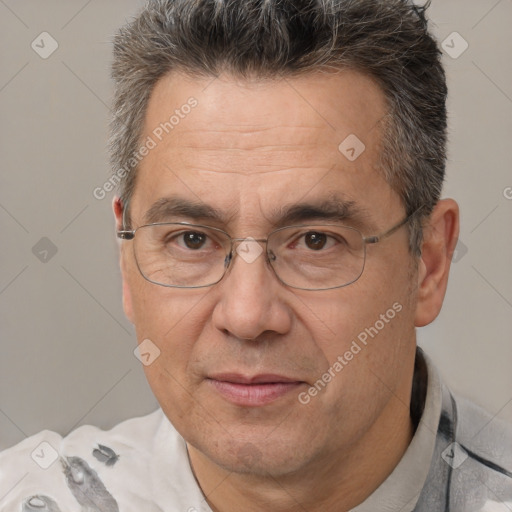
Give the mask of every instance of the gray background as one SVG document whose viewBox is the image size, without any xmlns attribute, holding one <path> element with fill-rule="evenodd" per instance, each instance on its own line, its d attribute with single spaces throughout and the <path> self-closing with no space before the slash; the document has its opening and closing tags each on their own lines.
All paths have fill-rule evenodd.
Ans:
<svg viewBox="0 0 512 512">
<path fill-rule="evenodd" d="M 82 424 L 94 424 L 106 429 L 129 417 L 146 414 L 157 407 L 138 360 L 133 355 L 136 342 L 133 329 L 122 312 L 120 277 L 111 208 L 112 192 L 103 200 L 94 199 L 92 191 L 109 177 L 106 143 L 111 87 L 109 76 L 111 34 L 142 4 L 141 0 L 46 0 L 0 0 L 0 38 L 2 61 L 0 72 L 0 142 L 2 169 L 0 177 L 0 322 L 1 334 L 0 369 L 0 450 L 46 428 L 65 434 Z M 457 198 L 462 210 L 461 241 L 442 314 L 432 325 L 419 331 L 420 343 L 433 358 L 451 387 L 487 408 L 493 414 L 512 422 L 512 271 L 512 231 L 509 226 L 512 212 L 512 39 L 509 26 L 512 19 L 512 0 L 434 0 L 430 11 L 435 35 L 452 47 L 451 53 L 461 50 L 461 39 L 447 37 L 457 30 L 470 46 L 458 59 L 444 54 L 450 89 L 450 152 L 445 196 Z M 58 50 L 44 60 L 30 46 L 44 30 L 58 42 Z M 53 256 L 50 245 L 40 238 L 47 237 L 58 250 Z"/>
</svg>

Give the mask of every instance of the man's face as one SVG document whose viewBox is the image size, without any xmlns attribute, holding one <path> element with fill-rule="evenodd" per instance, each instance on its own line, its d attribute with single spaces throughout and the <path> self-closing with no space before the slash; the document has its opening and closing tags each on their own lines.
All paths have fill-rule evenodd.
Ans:
<svg viewBox="0 0 512 512">
<path fill-rule="evenodd" d="M 402 228 L 389 238 L 368 247 L 363 275 L 349 286 L 326 291 L 306 291 L 287 287 L 277 279 L 263 254 L 250 264 L 236 254 L 227 274 L 214 286 L 196 289 L 169 288 L 150 283 L 141 276 L 135 263 L 131 242 L 124 243 L 122 256 L 125 311 L 135 326 L 139 342 L 149 338 L 162 352 L 145 370 L 149 383 L 166 415 L 190 445 L 219 465 L 233 471 L 267 471 L 276 475 L 294 471 L 338 452 L 345 458 L 366 435 L 386 437 L 394 418 L 407 416 L 414 351 L 415 266 L 408 249 L 407 228 Z M 215 226 L 238 238 L 264 238 L 279 224 L 280 214 L 291 207 L 308 204 L 321 208 L 334 199 L 354 205 L 358 213 L 343 223 L 360 229 L 364 235 L 378 234 L 405 218 L 404 208 L 378 167 L 382 119 L 387 113 L 384 96 L 375 82 L 355 72 L 345 71 L 338 74 L 316 74 L 283 80 L 243 82 L 226 75 L 213 80 L 193 79 L 177 74 L 163 78 L 155 87 L 149 103 L 142 140 L 149 136 L 159 142 L 141 162 L 130 210 L 133 228 L 140 226 L 152 204 L 164 198 L 175 198 L 217 209 L 225 219 L 178 217 L 167 219 Z M 350 147 L 344 154 L 337 147 L 352 134 L 365 144 L 365 150 L 353 162 Z M 172 129 L 158 141 L 153 131 L 179 110 Z M 322 219 L 303 216 L 299 224 L 320 224 Z M 182 108 L 191 96 L 198 102 L 194 109 Z M 325 385 L 310 391 L 322 377 Z"/>
</svg>

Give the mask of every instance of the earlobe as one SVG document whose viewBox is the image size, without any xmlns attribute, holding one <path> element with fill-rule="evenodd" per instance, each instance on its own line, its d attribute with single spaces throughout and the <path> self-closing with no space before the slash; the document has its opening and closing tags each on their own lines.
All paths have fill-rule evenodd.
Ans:
<svg viewBox="0 0 512 512">
<path fill-rule="evenodd" d="M 451 199 L 444 199 L 437 203 L 424 230 L 421 256 L 418 269 L 418 289 L 415 322 L 416 327 L 428 325 L 437 317 L 441 309 L 446 291 L 451 261 L 457 241 L 459 232 L 459 212 L 457 203 Z"/>
</svg>

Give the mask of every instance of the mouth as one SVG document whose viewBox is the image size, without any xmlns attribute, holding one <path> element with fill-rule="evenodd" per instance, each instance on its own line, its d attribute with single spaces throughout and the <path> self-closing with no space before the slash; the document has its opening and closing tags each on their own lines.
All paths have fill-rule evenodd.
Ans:
<svg viewBox="0 0 512 512">
<path fill-rule="evenodd" d="M 270 374 L 250 376 L 231 373 L 213 375 L 207 378 L 207 383 L 226 400 L 238 406 L 255 407 L 266 405 L 297 390 L 305 382 L 283 376 Z"/>
</svg>

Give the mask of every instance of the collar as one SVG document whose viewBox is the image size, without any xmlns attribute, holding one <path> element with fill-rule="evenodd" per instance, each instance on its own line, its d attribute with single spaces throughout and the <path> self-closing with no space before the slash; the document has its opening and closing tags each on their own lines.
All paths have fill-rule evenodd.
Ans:
<svg viewBox="0 0 512 512">
<path fill-rule="evenodd" d="M 432 461 L 437 459 L 434 455 L 436 448 L 436 440 L 442 412 L 444 405 L 443 395 L 446 395 L 438 373 L 432 362 L 419 346 L 416 352 L 415 366 L 410 410 L 412 419 L 416 427 L 415 433 L 405 453 L 399 463 L 388 477 L 363 503 L 354 508 L 351 512 L 372 512 L 376 510 L 384 512 L 409 512 L 414 511 L 428 477 Z"/>
</svg>

